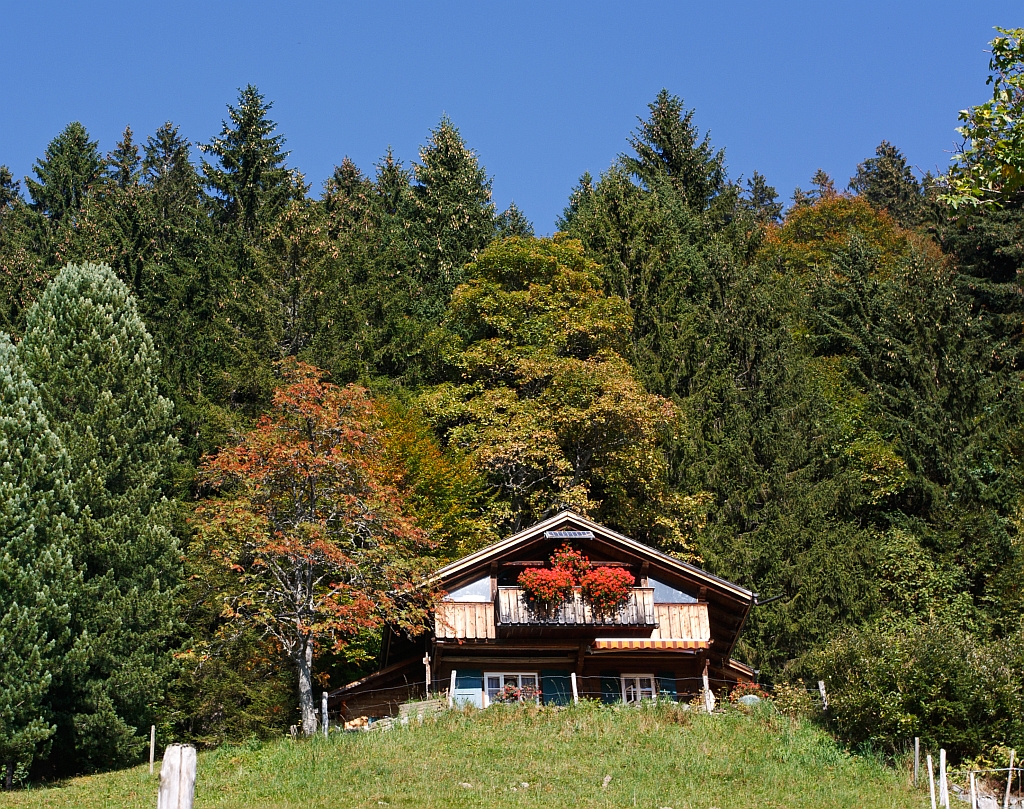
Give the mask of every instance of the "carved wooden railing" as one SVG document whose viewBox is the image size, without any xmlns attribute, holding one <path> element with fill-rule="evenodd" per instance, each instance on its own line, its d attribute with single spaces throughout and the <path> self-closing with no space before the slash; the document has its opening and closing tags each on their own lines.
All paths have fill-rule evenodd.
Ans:
<svg viewBox="0 0 1024 809">
<path fill-rule="evenodd" d="M 499 587 L 497 597 L 497 619 L 499 626 L 532 626 L 545 627 L 558 626 L 603 627 L 626 626 L 636 627 L 649 626 L 656 624 L 653 588 L 632 588 L 625 605 L 610 614 L 595 612 L 578 591 L 565 604 L 548 611 L 540 611 L 530 606 L 523 590 L 517 587 Z"/>
</svg>

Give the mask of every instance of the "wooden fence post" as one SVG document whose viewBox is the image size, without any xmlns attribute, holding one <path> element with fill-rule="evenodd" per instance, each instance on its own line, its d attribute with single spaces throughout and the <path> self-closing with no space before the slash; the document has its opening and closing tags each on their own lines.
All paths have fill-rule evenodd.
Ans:
<svg viewBox="0 0 1024 809">
<path fill-rule="evenodd" d="M 915 736 L 914 741 L 914 787 L 917 788 L 919 784 L 920 749 L 920 738 Z"/>
<path fill-rule="evenodd" d="M 192 809 L 193 805 L 196 774 L 196 751 L 193 746 L 174 744 L 168 746 L 165 750 L 160 776 L 157 809 Z"/>
<path fill-rule="evenodd" d="M 822 700 L 823 710 L 828 711 L 828 699 L 824 680 L 819 680 L 818 685 L 820 693 Z"/>
<path fill-rule="evenodd" d="M 6 791 L 11 791 L 13 788 L 13 778 L 15 770 L 15 762 L 12 760 L 7 761 L 5 766 L 4 787 Z"/>
<path fill-rule="evenodd" d="M 454 707 L 456 680 L 456 671 L 454 668 L 451 673 L 449 694 L 448 697 L 448 703 L 450 708 Z"/>
<path fill-rule="evenodd" d="M 426 681 L 425 699 L 430 699 L 430 694 L 432 682 L 431 679 L 431 662 L 429 653 L 424 655 L 423 662 L 425 669 L 425 683 Z"/>
<path fill-rule="evenodd" d="M 708 671 L 708 664 L 706 661 L 702 677 L 702 681 L 704 692 L 703 694 L 706 712 L 709 714 L 713 713 L 715 706 L 715 697 L 713 692 L 710 687 Z"/>
<path fill-rule="evenodd" d="M 328 705 L 328 694 L 325 690 L 322 694 L 321 707 L 321 715 L 324 738 L 328 738 L 329 732 Z"/>
<path fill-rule="evenodd" d="M 1009 809 L 1009 802 L 1011 791 L 1012 780 L 1014 772 L 1014 768 L 1015 750 L 1011 750 L 1009 762 L 1009 766 L 1006 790 L 1005 792 L 1003 805 L 1004 809 Z"/>
<path fill-rule="evenodd" d="M 945 749 L 940 749 L 940 762 L 939 766 L 940 772 L 940 780 L 939 791 L 940 803 L 945 809 L 949 809 L 949 803 L 948 788 L 946 768 L 946 753 Z"/>
<path fill-rule="evenodd" d="M 576 672 L 570 672 L 571 683 L 571 687 L 573 696 L 573 700 L 574 704 L 578 704 L 579 701 Z"/>
<path fill-rule="evenodd" d="M 975 772 L 972 770 L 969 774 L 970 800 L 970 805 L 971 809 L 978 809 L 978 807 Z"/>
<path fill-rule="evenodd" d="M 936 796 L 934 772 L 933 761 L 930 753 L 927 756 L 927 763 L 929 779 L 929 787 L 931 803 L 931 809 L 937 809 L 936 802 Z"/>
<path fill-rule="evenodd" d="M 152 775 L 154 771 L 155 751 L 155 734 L 156 732 L 155 725 L 151 725 L 149 762 L 149 774 Z"/>
</svg>

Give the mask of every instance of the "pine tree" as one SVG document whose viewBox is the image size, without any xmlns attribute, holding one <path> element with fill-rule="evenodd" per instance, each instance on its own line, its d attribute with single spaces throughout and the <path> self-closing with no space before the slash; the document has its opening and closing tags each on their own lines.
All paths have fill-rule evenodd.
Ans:
<svg viewBox="0 0 1024 809">
<path fill-rule="evenodd" d="M 236 106 L 228 106 L 229 121 L 223 121 L 221 133 L 208 144 L 199 146 L 202 151 L 216 159 L 216 165 L 203 160 L 202 169 L 206 184 L 213 193 L 212 201 L 222 221 L 236 225 L 249 236 L 261 233 L 275 221 L 290 200 L 303 198 L 306 189 L 300 174 L 286 167 L 287 151 L 282 151 L 284 136 L 275 133 L 276 124 L 267 117 L 272 106 L 253 85 L 247 85 L 240 93 Z"/>
<path fill-rule="evenodd" d="M 68 460 L 55 433 L 50 430 L 34 385 L 29 380 L 7 335 L 0 331 L 0 763 L 23 774 L 37 754 L 44 753 L 54 728 L 46 718 L 44 700 L 54 669 L 62 666 L 58 654 L 66 653 L 69 601 L 75 581 L 68 548 L 69 532 L 74 511 L 68 479 Z"/>
<path fill-rule="evenodd" d="M 72 630 L 76 637 L 88 637 L 88 660 L 84 671 L 58 678 L 48 700 L 59 724 L 54 763 L 58 768 L 90 769 L 132 760 L 146 744 L 139 731 L 149 724 L 169 666 L 168 647 L 176 627 L 174 597 L 179 577 L 180 552 L 170 529 L 172 506 L 163 496 L 168 468 L 177 453 L 171 404 L 157 391 L 158 357 L 129 291 L 106 265 L 68 265 L 52 280 L 27 316 L 27 330 L 17 352 L 37 387 L 44 410 L 68 453 L 73 493 L 79 509 L 73 557 L 85 580 L 74 606 Z"/>
<path fill-rule="evenodd" d="M 436 322 L 441 316 L 453 290 L 463 279 L 462 268 L 490 242 L 494 234 L 495 209 L 491 199 L 491 183 L 479 161 L 478 157 L 465 143 L 459 131 L 447 117 L 443 117 L 437 128 L 431 131 L 428 143 L 420 151 L 420 162 L 413 167 L 417 222 L 417 244 L 422 264 L 422 276 L 426 290 L 423 314 Z"/>
<path fill-rule="evenodd" d="M 84 126 L 78 122 L 72 122 L 48 145 L 43 158 L 36 161 L 33 171 L 37 179 L 25 178 L 34 209 L 48 216 L 53 224 L 58 224 L 68 217 L 74 217 L 82 208 L 88 195 L 95 189 L 102 175 L 103 161 L 95 141 L 91 141 Z"/>
</svg>

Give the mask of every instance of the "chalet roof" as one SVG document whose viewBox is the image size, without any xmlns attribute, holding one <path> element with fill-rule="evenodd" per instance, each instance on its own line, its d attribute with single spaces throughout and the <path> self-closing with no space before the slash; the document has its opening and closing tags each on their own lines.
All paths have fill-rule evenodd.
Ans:
<svg viewBox="0 0 1024 809">
<path fill-rule="evenodd" d="M 711 587 L 725 595 L 730 595 L 739 601 L 750 603 L 756 599 L 755 593 L 663 552 L 614 531 L 570 510 L 565 510 L 513 535 L 453 562 L 435 572 L 431 579 L 432 583 L 442 584 L 462 578 L 466 573 L 478 568 L 483 569 L 492 561 L 503 557 L 547 534 L 560 535 L 573 532 L 554 531 L 555 528 L 569 522 L 586 532 L 618 546 L 643 560 L 650 561 Z"/>
</svg>

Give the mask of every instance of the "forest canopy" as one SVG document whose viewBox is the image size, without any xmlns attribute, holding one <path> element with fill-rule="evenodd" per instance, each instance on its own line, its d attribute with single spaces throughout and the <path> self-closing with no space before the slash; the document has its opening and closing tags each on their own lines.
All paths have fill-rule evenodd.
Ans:
<svg viewBox="0 0 1024 809">
<path fill-rule="evenodd" d="M 735 653 L 769 685 L 806 677 L 830 679 L 834 729 L 849 742 L 892 752 L 909 736 L 933 737 L 944 723 L 961 757 L 1024 744 L 1024 587 L 1024 354 L 1024 195 L 1020 187 L 1021 30 L 1005 30 L 993 44 L 993 99 L 961 115 L 970 145 L 946 177 L 916 174 L 898 147 L 884 140 L 843 186 L 820 170 L 785 203 L 762 174 L 736 178 L 694 111 L 666 89 L 651 102 L 621 154 L 600 173 L 579 178 L 552 237 L 539 238 L 520 208 L 496 209 L 486 168 L 451 120 L 442 117 L 409 166 L 390 151 L 368 168 L 343 157 L 317 194 L 305 183 L 258 88 L 242 88 L 215 137 L 195 145 L 171 122 L 139 141 L 130 127 L 106 155 L 81 122 L 72 122 L 48 144 L 23 184 L 0 166 L 0 640 L 1 698 L 0 757 L 21 778 L 95 770 L 138 761 L 150 723 L 203 744 L 281 732 L 298 719 L 313 727 L 312 694 L 372 670 L 385 622 L 415 636 L 430 605 L 412 585 L 438 566 L 567 506 L 761 594 Z M 893 692 L 902 695 L 898 711 L 879 723 L 871 710 Z M 290 618 L 282 605 L 299 600 L 309 611 Z"/>
</svg>

